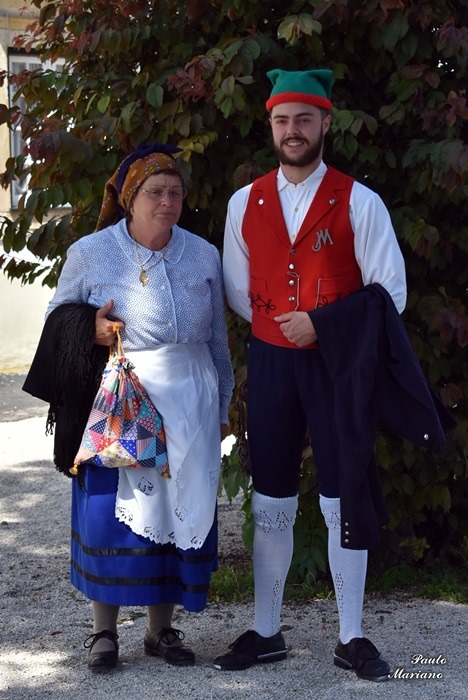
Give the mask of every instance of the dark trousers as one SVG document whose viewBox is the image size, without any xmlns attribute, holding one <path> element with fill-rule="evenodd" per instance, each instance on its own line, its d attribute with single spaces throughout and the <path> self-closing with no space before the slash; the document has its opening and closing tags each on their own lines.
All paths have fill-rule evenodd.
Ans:
<svg viewBox="0 0 468 700">
<path fill-rule="evenodd" d="M 299 491 L 300 466 L 306 431 L 308 426 L 316 466 L 320 494 L 329 498 L 339 497 L 339 478 L 337 448 L 335 437 L 333 414 L 333 394 L 330 380 L 319 351 L 279 347 L 251 337 L 248 357 L 248 437 L 253 486 L 258 493 L 278 498 L 294 496 Z"/>
</svg>

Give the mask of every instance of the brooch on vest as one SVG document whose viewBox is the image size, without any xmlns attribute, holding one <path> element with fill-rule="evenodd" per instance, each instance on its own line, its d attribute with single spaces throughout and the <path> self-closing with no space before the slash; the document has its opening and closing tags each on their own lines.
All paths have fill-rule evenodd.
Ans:
<svg viewBox="0 0 468 700">
<path fill-rule="evenodd" d="M 314 252 L 319 252 L 323 246 L 327 245 L 333 245 L 334 243 L 328 229 L 322 230 L 322 229 L 316 232 L 316 240 L 315 244 L 311 247 Z"/>
</svg>

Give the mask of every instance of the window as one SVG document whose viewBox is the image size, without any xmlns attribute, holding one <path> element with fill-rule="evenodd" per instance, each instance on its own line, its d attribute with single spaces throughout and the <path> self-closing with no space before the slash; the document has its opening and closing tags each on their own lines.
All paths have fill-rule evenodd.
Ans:
<svg viewBox="0 0 468 700">
<path fill-rule="evenodd" d="M 8 58 L 9 74 L 18 74 L 25 70 L 30 71 L 36 70 L 40 68 L 47 69 L 53 68 L 58 72 L 63 64 L 63 60 L 53 64 L 49 61 L 45 62 L 41 62 L 38 56 L 30 54 L 20 54 L 10 50 Z M 23 153 L 25 145 L 22 137 L 21 128 L 21 120 L 18 120 L 10 134 L 10 156 L 15 157 Z M 11 192 L 11 202 L 12 208 L 17 208 L 20 197 L 28 188 L 28 180 L 22 182 L 16 181 L 12 183 Z M 10 106 L 17 105 L 23 115 L 26 108 L 24 98 L 20 97 L 16 99 L 14 97 L 17 89 L 15 85 L 10 85 L 9 90 L 9 94 Z"/>
</svg>

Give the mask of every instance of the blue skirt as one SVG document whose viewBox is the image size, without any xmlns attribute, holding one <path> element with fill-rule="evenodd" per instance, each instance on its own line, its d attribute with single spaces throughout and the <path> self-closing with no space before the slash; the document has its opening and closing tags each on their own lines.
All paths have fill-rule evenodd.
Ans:
<svg viewBox="0 0 468 700">
<path fill-rule="evenodd" d="M 84 477 L 84 482 L 81 488 L 76 478 L 72 481 L 71 583 L 90 600 L 116 605 L 154 605 L 171 603 L 181 605 L 188 611 L 199 612 L 206 607 L 211 574 L 217 569 L 217 521 L 216 512 L 213 524 L 205 541 L 201 548 L 182 550 L 171 544 L 160 545 L 134 533 L 126 524 L 119 522 L 115 516 L 115 504 L 118 481 L 118 470 L 86 467 Z"/>
</svg>

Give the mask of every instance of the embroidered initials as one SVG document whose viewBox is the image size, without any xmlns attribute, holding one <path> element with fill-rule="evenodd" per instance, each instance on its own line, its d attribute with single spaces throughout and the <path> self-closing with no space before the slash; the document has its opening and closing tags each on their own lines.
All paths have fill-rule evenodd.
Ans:
<svg viewBox="0 0 468 700">
<path fill-rule="evenodd" d="M 316 232 L 317 239 L 315 244 L 312 247 L 312 251 L 316 252 L 320 251 L 322 247 L 327 244 L 333 245 L 333 241 L 329 232 L 326 228 L 325 231 L 321 230 Z"/>
</svg>

